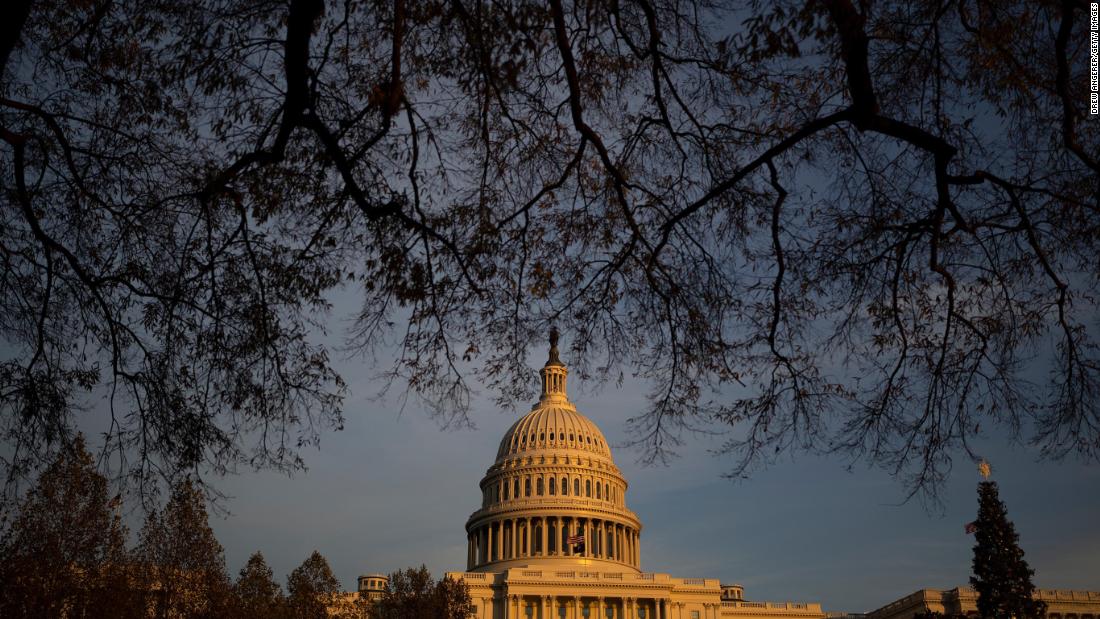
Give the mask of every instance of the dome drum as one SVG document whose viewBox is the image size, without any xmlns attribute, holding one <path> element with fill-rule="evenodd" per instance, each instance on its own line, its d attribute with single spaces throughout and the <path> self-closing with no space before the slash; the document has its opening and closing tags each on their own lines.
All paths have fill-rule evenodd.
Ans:
<svg viewBox="0 0 1100 619">
<path fill-rule="evenodd" d="M 523 504 L 537 505 L 544 500 L 553 503 L 576 500 L 599 509 L 625 508 L 625 493 L 628 487 L 621 475 L 607 471 L 588 469 L 577 466 L 542 466 L 538 467 L 520 467 L 487 474 L 482 483 L 482 509 Z"/>
</svg>

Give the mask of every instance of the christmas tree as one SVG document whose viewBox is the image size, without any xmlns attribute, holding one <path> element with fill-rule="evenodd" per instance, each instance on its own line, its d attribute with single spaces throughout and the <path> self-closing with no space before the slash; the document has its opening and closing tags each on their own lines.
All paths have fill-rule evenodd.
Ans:
<svg viewBox="0 0 1100 619">
<path fill-rule="evenodd" d="M 977 542 L 974 547 L 973 574 L 970 581 L 978 595 L 977 607 L 980 617 L 992 619 L 1037 619 L 1044 616 L 1046 604 L 1033 598 L 1034 586 L 1031 581 L 1034 571 L 1030 569 L 1018 544 L 1018 536 L 1012 523 L 1008 520 L 1005 506 L 999 498 L 997 483 L 987 479 L 979 483 L 979 511 L 977 520 L 973 523 Z M 983 462 L 982 471 L 983 477 L 988 477 L 988 465 Z"/>
</svg>

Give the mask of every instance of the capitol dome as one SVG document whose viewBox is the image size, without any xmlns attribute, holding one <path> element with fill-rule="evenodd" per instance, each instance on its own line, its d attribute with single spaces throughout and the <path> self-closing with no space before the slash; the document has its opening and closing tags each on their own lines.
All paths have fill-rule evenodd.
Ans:
<svg viewBox="0 0 1100 619">
<path fill-rule="evenodd" d="M 557 452 L 564 449 L 584 452 L 610 460 L 611 455 L 604 436 L 597 426 L 570 405 L 562 406 L 543 406 L 541 401 L 533 411 L 520 419 L 507 431 L 502 440 L 497 455 L 497 460 L 524 455 L 538 455 L 547 451 Z"/>
<path fill-rule="evenodd" d="M 558 356 L 556 331 L 552 331 L 549 359 L 541 371 L 542 395 L 531 411 L 512 425 L 502 438 L 495 461 L 481 481 L 482 505 L 467 521 L 468 547 L 468 571 L 498 571 L 512 567 L 543 565 L 592 567 L 639 571 L 638 544 L 641 524 L 636 515 L 626 507 L 627 482 L 615 464 L 604 434 L 568 400 L 566 389 L 567 369 Z"/>
</svg>

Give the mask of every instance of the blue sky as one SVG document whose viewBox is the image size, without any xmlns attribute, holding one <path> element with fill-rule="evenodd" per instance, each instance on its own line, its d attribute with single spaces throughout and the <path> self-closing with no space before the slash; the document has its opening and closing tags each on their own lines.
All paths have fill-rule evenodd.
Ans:
<svg viewBox="0 0 1100 619">
<path fill-rule="evenodd" d="M 706 577 L 744 584 L 748 600 L 819 601 L 830 611 L 866 612 L 922 587 L 947 588 L 967 584 L 973 541 L 962 529 L 976 515 L 976 468 L 961 454 L 942 494 L 943 507 L 931 511 L 917 500 L 902 504 L 905 494 L 901 484 L 880 471 L 861 468 L 846 472 L 843 460 L 809 456 L 787 458 L 741 482 L 721 478 L 732 462 L 709 454 L 718 437 L 687 437 L 679 458 L 664 467 L 638 465 L 640 452 L 621 447 L 613 452 L 630 485 L 626 501 L 642 520 L 642 569 L 682 577 Z M 499 440 L 509 425 L 527 411 L 498 411 L 486 397 L 475 400 L 473 415 L 477 430 L 442 431 L 412 402 L 403 411 L 374 397 L 379 387 L 369 379 L 375 369 L 359 362 L 343 362 L 340 369 L 349 383 L 345 430 L 324 435 L 320 450 L 305 452 L 309 470 L 290 478 L 272 473 L 243 473 L 218 483 L 231 498 L 223 504 L 229 515 L 212 515 L 212 524 L 225 549 L 229 570 L 234 576 L 251 553 L 260 549 L 281 579 L 317 548 L 349 590 L 360 573 L 387 572 L 424 563 L 436 574 L 465 568 L 465 518 L 479 506 L 478 482 L 494 458 Z M 990 461 L 1039 588 L 1100 589 L 1100 465 L 1036 462 L 1036 452 L 992 436 L 978 447 Z M 625 420 L 645 406 L 645 385 L 629 381 L 621 388 L 605 385 L 599 390 L 571 378 L 570 399 L 602 429 L 613 446 L 625 442 Z M 543 361 L 532 359 L 532 374 Z"/>
</svg>

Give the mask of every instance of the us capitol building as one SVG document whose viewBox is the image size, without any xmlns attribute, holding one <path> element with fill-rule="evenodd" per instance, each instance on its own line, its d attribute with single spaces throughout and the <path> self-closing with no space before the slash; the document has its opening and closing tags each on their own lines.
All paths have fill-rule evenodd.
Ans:
<svg viewBox="0 0 1100 619">
<path fill-rule="evenodd" d="M 708 578 L 677 578 L 665 573 L 641 571 L 641 520 L 626 504 L 627 484 L 600 429 L 569 401 L 566 390 L 568 370 L 559 358 L 556 332 L 551 333 L 549 359 L 541 371 L 541 397 L 531 410 L 504 434 L 494 462 L 481 481 L 482 506 L 467 519 L 467 564 L 465 572 L 448 572 L 447 577 L 466 581 L 477 619 L 907 619 L 924 610 L 971 615 L 977 614 L 973 592 L 962 587 L 950 591 L 922 590 L 867 614 L 824 613 L 819 603 L 746 601 L 742 586 Z M 1039 590 L 1036 595 L 1048 602 L 1050 619 L 1100 619 L 1100 592 Z M 357 592 L 350 595 L 371 600 L 379 599 L 388 582 L 382 574 L 361 575 Z"/>
<path fill-rule="evenodd" d="M 482 503 L 466 522 L 468 548 L 466 572 L 449 572 L 447 576 L 467 582 L 478 619 L 580 619 L 584 618 L 709 619 L 727 617 L 823 619 L 824 615 L 819 604 L 747 602 L 739 585 L 721 585 L 718 579 L 680 578 L 641 570 L 641 522 L 626 501 L 628 486 L 600 429 L 569 401 L 566 390 L 568 370 L 559 358 L 556 333 L 552 333 L 549 359 L 541 371 L 541 397 L 532 410 L 505 432 L 494 462 L 481 481 Z"/>
</svg>

